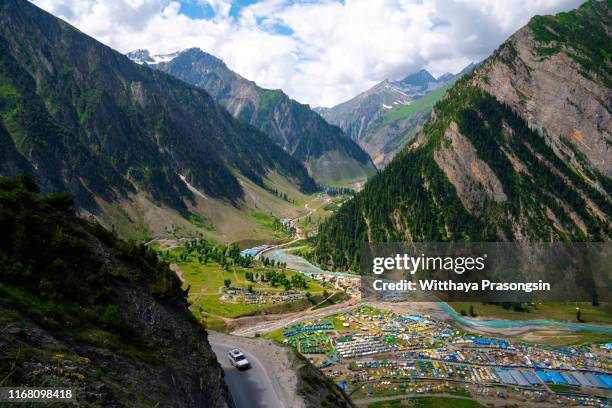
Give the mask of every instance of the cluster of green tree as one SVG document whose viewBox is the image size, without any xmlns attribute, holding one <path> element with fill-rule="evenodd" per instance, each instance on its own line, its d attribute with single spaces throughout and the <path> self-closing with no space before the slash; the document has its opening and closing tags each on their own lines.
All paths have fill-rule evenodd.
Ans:
<svg viewBox="0 0 612 408">
<path fill-rule="evenodd" d="M 295 233 L 295 229 L 286 219 L 284 222 L 276 216 L 273 216 L 273 219 L 272 226 L 275 231 L 280 231 L 284 232 L 288 234 L 293 234 Z"/>
<path fill-rule="evenodd" d="M 291 198 L 284 192 L 280 192 L 276 189 L 269 189 L 269 191 L 278 197 L 282 199 L 287 202 L 295 204 L 296 202 L 296 200 L 292 198 Z"/>
<path fill-rule="evenodd" d="M 608 239 L 612 234 L 609 224 L 589 209 L 586 200 L 590 200 L 610 219 L 612 215 L 612 206 L 609 190 L 604 194 L 596 189 L 567 163 L 559 158 L 540 135 L 506 105 L 501 103 L 484 91 L 471 85 L 468 77 L 464 77 L 451 88 L 447 96 L 436 104 L 436 115 L 423 127 L 427 142 L 417 147 L 408 146 L 383 170 L 370 179 L 362 191 L 320 226 L 311 257 L 315 262 L 336 268 L 358 270 L 361 245 L 365 242 L 421 241 L 484 241 L 517 239 L 544 240 L 598 241 Z M 499 204 L 488 199 L 484 192 L 476 209 L 467 210 L 458 196 L 456 190 L 434 159 L 434 152 L 449 147 L 443 136 L 452 122 L 456 123 L 461 134 L 465 136 L 501 182 L 508 200 Z M 514 155 L 526 171 L 516 171 L 506 154 Z M 586 233 L 577 223 L 574 215 L 578 216 L 586 228 Z M 547 212 L 552 211 L 557 221 L 553 222 Z"/>
<path fill-rule="evenodd" d="M 202 228 L 207 230 L 210 231 L 214 231 L 217 229 L 216 228 L 208 218 L 199 214 L 189 213 L 187 216 L 187 218 L 190 223 L 198 228 Z"/>
<path fill-rule="evenodd" d="M 581 66 L 581 74 L 588 78 L 599 77 L 608 87 L 612 87 L 610 68 L 610 60 L 612 53 L 612 45 L 609 34 L 609 28 L 612 24 L 612 19 L 610 11 L 611 6 L 609 1 L 589 0 L 576 10 L 560 13 L 553 16 L 537 16 L 531 19 L 528 25 L 531 29 L 535 39 L 542 44 L 535 49 L 541 55 L 545 57 L 556 54 L 562 50 L 566 53 Z"/>
<path fill-rule="evenodd" d="M 506 310 L 510 310 L 511 309 L 518 312 L 529 312 L 531 303 L 523 302 L 483 302 L 483 304 L 488 304 L 497 305 L 501 307 Z"/>
<path fill-rule="evenodd" d="M 526 313 L 530 312 L 530 306 L 533 304 L 526 302 L 482 302 L 483 305 L 491 304 L 492 305 L 496 305 L 506 310 L 511 310 L 518 312 L 526 312 Z M 466 316 L 469 314 L 472 318 L 477 316 L 473 303 L 469 307 L 469 312 L 466 312 L 464 308 L 459 311 L 462 316 Z"/>
<path fill-rule="evenodd" d="M 469 316 L 474 317 L 478 316 L 477 315 L 476 313 L 473 305 L 470 305 L 469 307 Z M 467 316 L 468 314 L 468 312 L 465 311 L 465 309 L 461 309 L 459 313 L 463 316 Z"/>
<path fill-rule="evenodd" d="M 332 202 L 323 206 L 323 209 L 328 212 L 332 212 L 332 213 L 337 211 L 339 207 L 341 207 L 344 203 L 345 202 L 340 203 Z"/>
<path fill-rule="evenodd" d="M 169 263 L 178 262 L 186 262 L 192 257 L 196 258 L 200 264 L 206 265 L 209 260 L 217 263 L 223 268 L 228 270 L 230 266 L 250 267 L 254 264 L 252 258 L 241 256 L 239 247 L 236 244 L 224 245 L 198 238 L 186 241 L 184 245 L 173 250 L 159 251 L 158 256 Z"/>
<path fill-rule="evenodd" d="M 301 288 L 306 288 L 306 281 L 304 277 L 300 275 L 295 275 L 289 280 L 285 277 L 284 272 L 268 271 L 267 272 L 260 274 L 256 272 L 246 272 L 245 275 L 246 279 L 251 282 L 269 282 L 272 286 L 276 286 L 276 284 L 280 284 L 284 286 L 288 283 L 290 287 Z"/>
<path fill-rule="evenodd" d="M 330 186 L 324 185 L 319 185 L 319 188 L 326 193 L 331 196 L 337 196 L 348 195 L 352 196 L 355 194 L 355 190 L 347 187 Z"/>
<path fill-rule="evenodd" d="M 92 326 L 117 334 L 127 341 L 138 336 L 129 330 L 112 298 L 114 287 L 130 282 L 143 282 L 153 295 L 161 299 L 184 299 L 187 293 L 181 289 L 181 283 L 165 262 L 158 259 L 155 253 L 144 246 L 130 241 L 119 240 L 114 233 L 104 229 L 99 224 L 78 219 L 72 211 L 73 197 L 67 193 L 41 195 L 33 180 L 24 176 L 13 178 L 0 177 L 0 286 L 0 296 L 11 306 L 28 315 L 44 327 L 61 330 L 77 330 Z M 112 255 L 103 256 L 108 250 Z"/>
<path fill-rule="evenodd" d="M 266 267 L 270 266 L 271 267 L 275 267 L 275 264 L 277 268 L 285 269 L 287 265 L 287 263 L 285 262 L 278 262 L 271 258 L 262 257 L 261 260 L 263 265 Z"/>
<path fill-rule="evenodd" d="M 267 271 L 261 276 L 260 274 L 260 280 L 269 284 L 271 287 L 282 286 L 287 290 L 294 289 L 307 289 L 307 284 L 305 279 L 303 276 L 296 274 L 290 279 L 286 276 L 284 272 L 278 272 L 271 270 L 272 271 Z"/>
</svg>

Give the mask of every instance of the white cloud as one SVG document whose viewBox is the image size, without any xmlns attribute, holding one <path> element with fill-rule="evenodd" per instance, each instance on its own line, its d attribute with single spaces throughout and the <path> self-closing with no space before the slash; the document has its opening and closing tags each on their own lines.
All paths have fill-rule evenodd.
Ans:
<svg viewBox="0 0 612 408">
<path fill-rule="evenodd" d="M 535 14 L 551 14 L 578 6 L 583 0 L 347 0 L 320 0 L 312 1 L 266 0 L 244 7 L 232 18 L 230 0 L 182 0 L 193 6 L 210 7 L 216 15 L 212 20 L 192 19 L 180 13 L 181 4 L 174 0 L 34 0 L 35 4 L 68 21 L 86 33 L 122 52 L 127 52 L 137 48 L 146 48 L 155 53 L 169 52 L 190 47 L 198 47 L 223 59 L 230 68 L 264 87 L 282 89 L 296 100 L 313 105 L 329 106 L 343 101 L 387 78 L 397 79 L 424 67 L 435 75 L 458 71 L 470 62 L 483 59 Z"/>
</svg>

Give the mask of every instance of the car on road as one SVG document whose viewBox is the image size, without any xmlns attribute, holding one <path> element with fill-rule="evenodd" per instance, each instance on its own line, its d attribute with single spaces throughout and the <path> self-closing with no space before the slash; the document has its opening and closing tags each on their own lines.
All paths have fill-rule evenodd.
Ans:
<svg viewBox="0 0 612 408">
<path fill-rule="evenodd" d="M 232 365 L 233 366 L 239 369 L 246 369 L 250 368 L 250 364 L 243 353 L 238 349 L 233 349 L 229 351 L 228 356 L 229 360 Z"/>
</svg>

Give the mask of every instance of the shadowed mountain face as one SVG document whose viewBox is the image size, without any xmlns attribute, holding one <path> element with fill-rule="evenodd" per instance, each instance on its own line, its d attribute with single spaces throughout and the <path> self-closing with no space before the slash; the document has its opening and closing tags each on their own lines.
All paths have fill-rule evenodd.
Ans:
<svg viewBox="0 0 612 408">
<path fill-rule="evenodd" d="M 472 63 L 456 75 L 448 73 L 443 75 L 436 79 L 427 70 L 421 70 L 398 81 L 386 80 L 346 102 L 330 108 L 319 108 L 315 109 L 330 123 L 339 126 L 354 140 L 368 152 L 377 167 L 384 167 L 400 151 L 403 146 L 415 136 L 418 130 L 429 117 L 434 104 L 443 96 L 445 92 L 458 78 L 474 69 L 476 65 Z"/>
<path fill-rule="evenodd" d="M 270 138 L 296 159 L 303 163 L 314 178 L 321 182 L 330 181 L 364 179 L 375 171 L 369 156 L 354 142 L 345 136 L 340 129 L 327 123 L 307 105 L 301 104 L 291 99 L 280 90 L 270 90 L 262 88 L 233 72 L 219 59 L 196 48 L 183 51 L 174 56 L 150 56 L 146 50 L 135 51 L 127 55 L 136 61 L 149 64 L 154 68 L 170 74 L 182 80 L 206 90 L 213 98 L 227 108 L 232 115 L 242 121 L 251 124 L 267 134 Z"/>
<path fill-rule="evenodd" d="M 405 147 L 384 170 L 372 178 L 360 193 L 322 226 L 315 245 L 314 258 L 320 263 L 339 268 L 359 269 L 359 250 L 362 242 L 411 241 L 556 241 L 607 241 L 612 239 L 612 160 L 612 124 L 610 95 L 612 42 L 609 37 L 612 18 L 609 2 L 589 1 L 575 11 L 554 16 L 536 17 L 512 36 L 472 74 L 458 80 L 435 106 L 432 115 L 412 143 Z"/>
<path fill-rule="evenodd" d="M 284 175 L 304 191 L 314 191 L 315 185 L 303 166 L 270 141 L 265 134 L 236 120 L 204 91 L 158 71 L 139 65 L 24 0 L 7 0 L 0 3 L 0 174 L 12 175 L 24 172 L 33 176 L 44 191 L 68 190 L 75 194 L 78 206 L 95 213 L 101 200 L 112 203 L 132 194 L 145 196 L 157 203 L 184 211 L 186 201 L 194 197 L 180 176 L 204 194 L 232 202 L 240 201 L 244 192 L 234 173 L 238 173 L 259 184 L 269 171 L 275 170 Z"/>
<path fill-rule="evenodd" d="M 186 295 L 176 274 L 150 250 L 144 246 L 122 241 L 96 223 L 85 222 L 71 211 L 72 197 L 65 193 L 42 196 L 31 179 L 0 177 L 0 323 L 2 386 L 63 387 L 74 389 L 80 405 L 97 407 L 122 406 L 138 407 L 167 406 L 200 408 L 233 406 L 221 369 L 209 345 L 206 333 L 188 310 Z"/>
</svg>

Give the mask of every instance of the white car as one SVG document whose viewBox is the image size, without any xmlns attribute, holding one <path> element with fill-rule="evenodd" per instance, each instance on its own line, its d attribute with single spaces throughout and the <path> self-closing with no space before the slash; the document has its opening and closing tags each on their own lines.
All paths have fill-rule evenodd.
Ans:
<svg viewBox="0 0 612 408">
<path fill-rule="evenodd" d="M 229 351 L 228 355 L 231 365 L 239 369 L 248 369 L 250 366 L 250 364 L 243 353 L 238 349 L 233 349 Z"/>
</svg>

